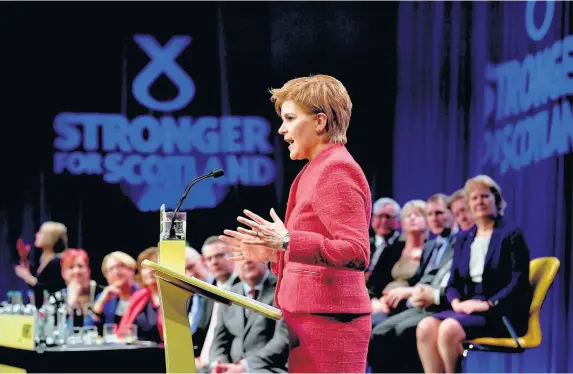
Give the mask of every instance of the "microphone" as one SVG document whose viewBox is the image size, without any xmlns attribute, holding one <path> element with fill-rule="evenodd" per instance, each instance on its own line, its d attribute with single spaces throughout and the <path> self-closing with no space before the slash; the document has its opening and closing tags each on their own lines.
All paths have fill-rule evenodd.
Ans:
<svg viewBox="0 0 573 374">
<path fill-rule="evenodd" d="M 214 178 L 218 178 L 224 175 L 224 169 L 216 169 L 211 172 L 205 175 L 193 178 L 187 185 L 180 199 L 175 208 L 173 217 L 172 218 L 169 233 L 169 238 L 175 238 L 175 234 L 174 223 L 176 219 L 176 216 L 179 211 L 181 206 L 187 197 L 191 189 L 194 185 L 202 180 L 212 177 Z"/>
</svg>

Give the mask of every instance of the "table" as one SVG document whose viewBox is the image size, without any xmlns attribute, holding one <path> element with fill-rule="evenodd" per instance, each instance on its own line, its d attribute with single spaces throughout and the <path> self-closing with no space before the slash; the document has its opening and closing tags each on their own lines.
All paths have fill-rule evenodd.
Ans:
<svg viewBox="0 0 573 374">
<path fill-rule="evenodd" d="M 11 367 L 25 370 L 25 372 L 60 373 L 82 372 L 87 373 L 118 373 L 122 372 L 135 373 L 165 373 L 165 354 L 163 348 L 146 342 L 138 342 L 131 344 L 80 345 L 56 347 L 46 347 L 43 352 L 29 351 L 0 346 L 0 373 L 5 372 Z"/>
</svg>

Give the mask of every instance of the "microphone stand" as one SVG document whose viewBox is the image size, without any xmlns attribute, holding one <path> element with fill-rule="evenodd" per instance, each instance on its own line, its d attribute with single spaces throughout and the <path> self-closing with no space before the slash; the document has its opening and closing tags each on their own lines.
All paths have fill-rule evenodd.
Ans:
<svg viewBox="0 0 573 374">
<path fill-rule="evenodd" d="M 214 176 L 216 178 L 223 174 L 218 171 L 222 169 L 217 169 L 208 174 L 201 176 L 193 178 L 187 185 L 180 199 L 175 208 L 173 216 L 170 224 L 169 235 L 169 239 L 176 239 L 174 224 L 177 215 L 183 203 L 190 191 L 193 186 L 200 181 Z"/>
</svg>

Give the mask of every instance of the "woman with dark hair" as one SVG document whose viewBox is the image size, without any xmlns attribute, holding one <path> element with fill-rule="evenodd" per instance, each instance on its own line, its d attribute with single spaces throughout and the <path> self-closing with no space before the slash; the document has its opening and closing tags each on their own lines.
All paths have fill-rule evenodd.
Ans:
<svg viewBox="0 0 573 374">
<path fill-rule="evenodd" d="M 423 319 L 417 327 L 417 342 L 418 350 L 425 372 L 439 372 L 454 373 L 458 359 L 463 352 L 463 341 L 487 336 L 496 337 L 508 337 L 507 330 L 501 318 L 506 315 L 520 337 L 527 329 L 531 293 L 529 281 L 530 253 L 522 232 L 518 227 L 502 219 L 504 209 L 506 205 L 498 185 L 489 176 L 481 175 L 468 180 L 464 188 L 470 212 L 475 220 L 476 225 L 468 231 L 460 236 L 454 247 L 453 262 L 446 294 L 453 310 L 444 311 Z"/>
<path fill-rule="evenodd" d="M 59 253 L 67 248 L 67 230 L 66 226 L 58 222 L 46 222 L 41 225 L 40 229 L 35 235 L 35 239 L 34 246 L 41 249 L 42 253 L 38 264 L 30 266 L 28 258 L 31 246 L 25 244 L 22 239 L 18 239 L 17 244 L 17 248 L 20 259 L 20 263 L 14 267 L 16 275 L 27 283 L 34 291 L 34 303 L 38 309 L 43 303 L 43 296 L 45 289 L 50 294 L 60 290 L 66 287 L 64 280 L 62 277 Z"/>
</svg>

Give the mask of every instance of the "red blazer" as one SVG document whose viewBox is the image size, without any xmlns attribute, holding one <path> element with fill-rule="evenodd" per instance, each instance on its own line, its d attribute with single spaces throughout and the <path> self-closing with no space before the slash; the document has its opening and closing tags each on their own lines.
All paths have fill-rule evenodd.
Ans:
<svg viewBox="0 0 573 374">
<path fill-rule="evenodd" d="M 354 314 L 371 313 L 371 304 L 365 284 L 364 271 L 369 266 L 370 250 L 368 231 L 372 206 L 369 185 L 361 168 L 342 144 L 328 146 L 301 170 L 291 186 L 285 219 L 285 224 L 291 235 L 290 245 L 286 252 L 280 252 L 278 261 L 271 264 L 271 269 L 278 277 L 276 289 L 276 303 L 280 308 L 292 313 L 347 313 Z"/>
<path fill-rule="evenodd" d="M 145 307 L 150 300 L 151 294 L 149 288 L 145 287 L 133 293 L 130 299 L 118 326 L 116 333 L 118 337 L 123 337 L 128 328 L 132 325 L 139 314 Z M 164 339 L 163 334 L 163 321 L 160 308 L 157 309 L 157 325 L 160 336 L 162 340 Z"/>
</svg>

